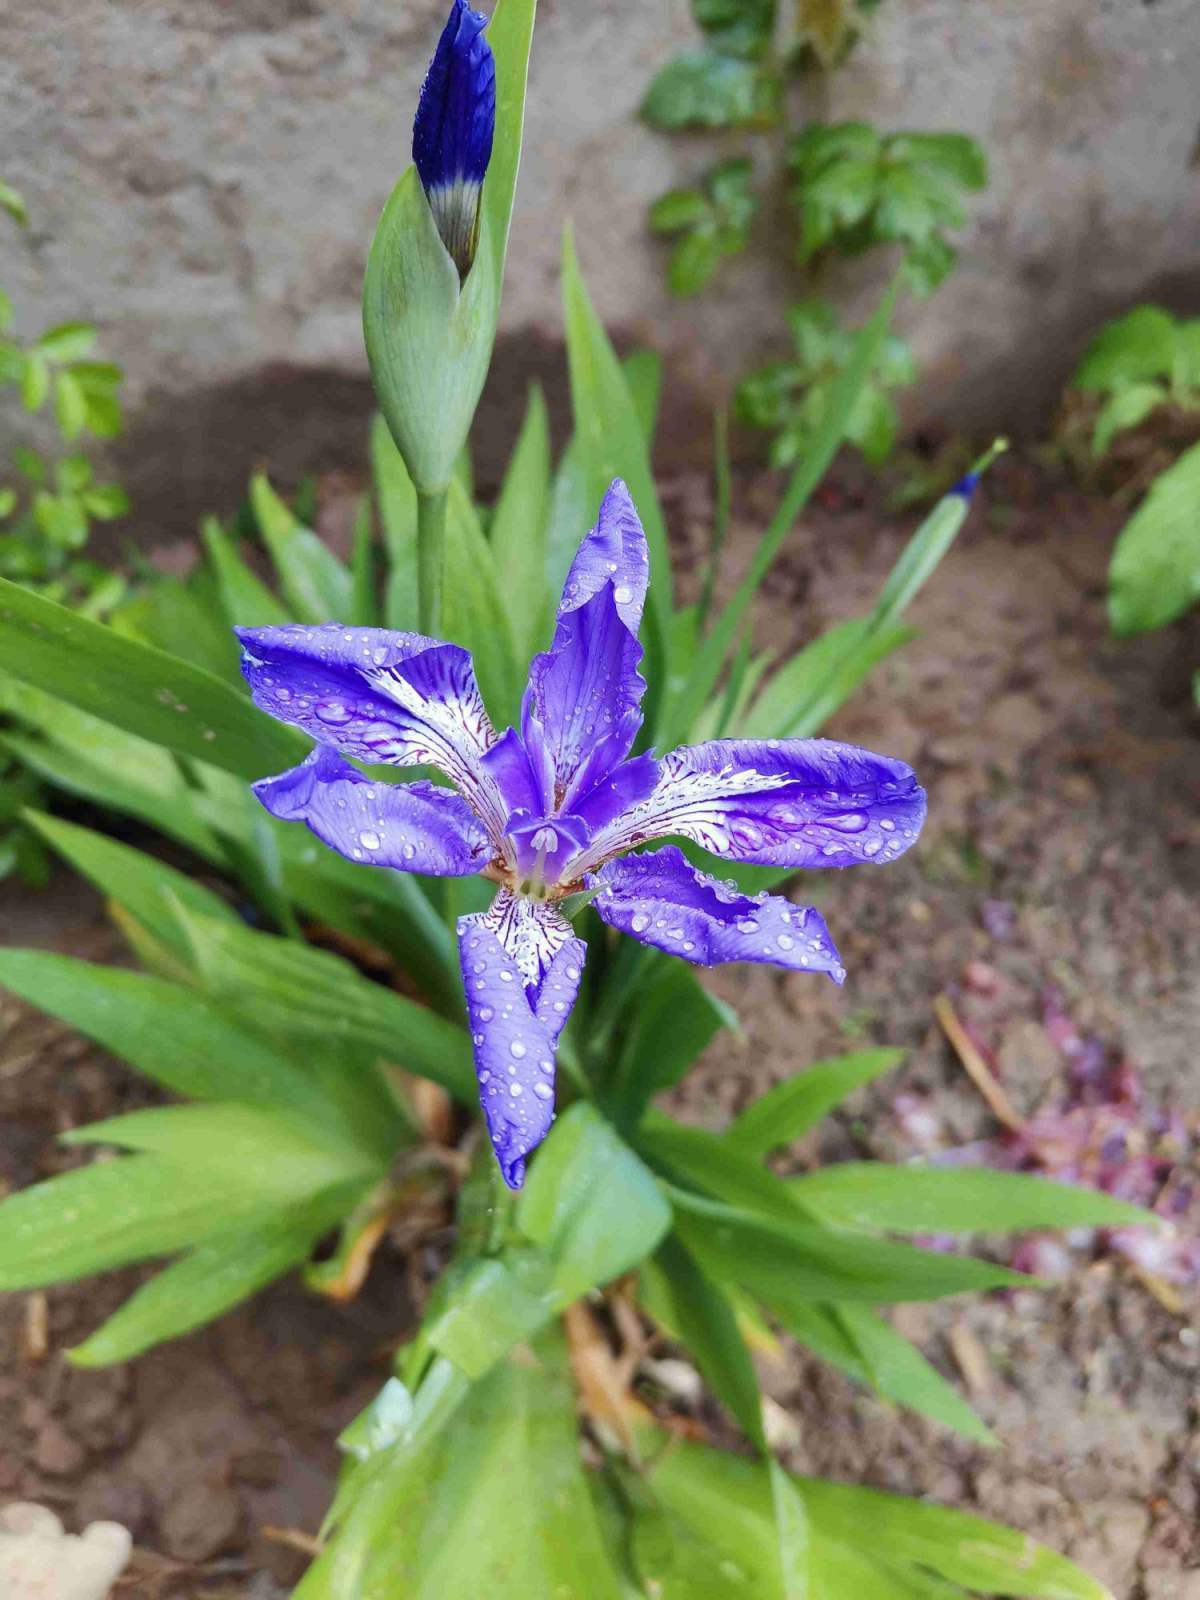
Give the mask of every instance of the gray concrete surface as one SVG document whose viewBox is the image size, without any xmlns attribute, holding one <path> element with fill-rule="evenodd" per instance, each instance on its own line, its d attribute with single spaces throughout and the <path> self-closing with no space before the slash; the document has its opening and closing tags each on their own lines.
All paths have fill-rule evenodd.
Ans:
<svg viewBox="0 0 1200 1600">
<path fill-rule="evenodd" d="M 0 0 L 0 173 L 27 193 L 34 224 L 27 240 L 0 233 L 0 278 L 16 299 L 22 324 L 81 314 L 102 324 L 108 349 L 128 368 L 134 423 L 126 455 L 135 481 L 169 523 L 231 489 L 253 458 L 326 464 L 355 449 L 368 399 L 357 316 L 364 249 L 383 197 L 407 158 L 411 110 L 446 0 Z M 934 298 L 901 313 L 926 372 L 912 411 L 975 427 L 1014 427 L 1044 412 L 1096 321 L 1148 295 L 1186 309 L 1200 304 L 1200 4 L 1195 0 L 884 0 L 870 38 L 832 83 L 827 115 L 868 117 L 882 127 L 967 129 L 986 143 L 994 176 L 961 240 L 962 268 Z M 502 341 L 483 432 L 501 443 L 513 427 L 524 373 L 558 368 L 557 264 L 562 220 L 574 219 L 584 265 L 602 313 L 623 342 L 649 341 L 668 357 L 667 453 L 695 450 L 703 408 L 778 341 L 780 309 L 795 288 L 777 209 L 762 218 L 752 249 L 700 300 L 673 305 L 663 287 L 661 249 L 644 228 L 647 202 L 740 144 L 736 137 L 662 137 L 638 123 L 634 111 L 655 69 L 695 36 L 685 0 L 542 0 Z M 862 309 L 881 279 L 879 265 L 861 264 L 838 280 L 848 305 Z"/>
</svg>

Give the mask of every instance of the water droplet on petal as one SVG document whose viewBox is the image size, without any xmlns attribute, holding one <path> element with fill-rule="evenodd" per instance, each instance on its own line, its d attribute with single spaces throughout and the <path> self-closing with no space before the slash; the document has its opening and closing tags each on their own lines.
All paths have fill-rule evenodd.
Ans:
<svg viewBox="0 0 1200 1600">
<path fill-rule="evenodd" d="M 540 1082 L 533 1084 L 533 1091 L 540 1099 L 549 1100 L 553 1098 L 553 1089 L 547 1084 Z"/>
<path fill-rule="evenodd" d="M 380 849 L 382 842 L 378 834 L 372 831 L 365 831 L 359 834 L 360 841 L 363 847 L 368 850 L 373 851 Z"/>
<path fill-rule="evenodd" d="M 519 1039 L 514 1038 L 510 1043 L 509 1048 L 510 1053 L 514 1058 L 519 1060 L 526 1055 L 526 1047 L 523 1042 Z"/>
</svg>

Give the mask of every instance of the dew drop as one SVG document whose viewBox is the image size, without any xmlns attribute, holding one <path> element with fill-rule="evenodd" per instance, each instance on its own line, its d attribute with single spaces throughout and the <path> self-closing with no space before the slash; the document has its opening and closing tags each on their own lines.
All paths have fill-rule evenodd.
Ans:
<svg viewBox="0 0 1200 1600">
<path fill-rule="evenodd" d="M 780 934 L 777 938 L 776 943 L 780 949 L 787 950 L 793 948 L 794 941 L 790 935 L 784 934 Z"/>
<path fill-rule="evenodd" d="M 360 842 L 365 849 L 371 851 L 377 851 L 381 846 L 381 840 L 379 835 L 372 831 L 365 831 L 359 834 Z"/>
<path fill-rule="evenodd" d="M 510 1042 L 509 1049 L 510 1053 L 514 1058 L 519 1060 L 526 1055 L 526 1047 L 522 1041 L 518 1039 L 514 1039 Z"/>
<path fill-rule="evenodd" d="M 614 590 L 614 601 L 619 605 L 628 603 L 633 599 L 632 591 L 628 585 L 619 585 Z"/>
<path fill-rule="evenodd" d="M 551 1086 L 542 1082 L 538 1082 L 533 1085 L 533 1091 L 536 1096 L 543 1100 L 552 1100 L 554 1091 Z"/>
<path fill-rule="evenodd" d="M 639 934 L 645 930 L 649 924 L 650 918 L 643 913 L 638 913 L 632 918 L 631 925 L 632 933 Z"/>
</svg>

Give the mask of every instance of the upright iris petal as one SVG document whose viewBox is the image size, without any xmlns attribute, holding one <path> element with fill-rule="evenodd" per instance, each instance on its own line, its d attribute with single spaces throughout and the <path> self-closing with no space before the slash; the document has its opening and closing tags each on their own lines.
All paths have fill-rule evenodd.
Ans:
<svg viewBox="0 0 1200 1600">
<path fill-rule="evenodd" d="M 683 837 L 719 858 L 797 870 L 891 861 L 912 845 L 924 821 L 925 795 L 906 763 L 828 740 L 722 740 L 629 757 L 642 722 L 639 628 L 649 575 L 646 539 L 627 487 L 616 480 L 569 570 L 550 647 L 533 660 L 519 728 L 496 732 L 488 718 L 467 651 L 419 635 L 329 626 L 241 629 L 244 672 L 258 706 L 320 741 L 300 768 L 254 785 L 259 800 L 277 817 L 302 821 L 324 842 L 355 861 L 438 876 L 481 872 L 500 887 L 488 910 L 458 919 L 459 948 L 482 1112 L 505 1182 L 520 1188 L 527 1158 L 552 1126 L 557 1043 L 577 997 L 586 952 L 562 906 L 581 887 L 594 891 L 597 915 L 612 928 L 699 966 L 746 960 L 843 980 L 846 973 L 821 915 L 779 896 L 744 894 L 693 866 L 675 844 L 619 859 L 653 841 Z M 383 785 L 350 763 L 433 766 L 452 781 L 458 794 L 428 782 Z M 447 35 L 455 49 L 457 19 L 473 15 L 458 5 Z"/>
<path fill-rule="evenodd" d="M 488 18 L 470 9 L 464 0 L 455 0 L 422 88 L 413 131 L 413 157 L 440 235 L 459 272 L 464 279 L 474 258 L 478 236 L 481 187 L 491 157 L 495 120 L 495 70 L 492 52 L 483 34 Z"/>
</svg>

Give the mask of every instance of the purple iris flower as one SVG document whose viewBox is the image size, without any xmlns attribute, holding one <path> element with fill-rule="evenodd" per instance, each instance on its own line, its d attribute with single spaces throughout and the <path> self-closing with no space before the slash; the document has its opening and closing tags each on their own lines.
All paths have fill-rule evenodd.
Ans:
<svg viewBox="0 0 1200 1600">
<path fill-rule="evenodd" d="M 481 189 L 491 156 L 495 121 L 495 70 L 492 50 L 482 34 L 488 19 L 461 0 L 455 0 L 423 85 L 413 128 L 413 158 L 439 233 L 461 276 L 465 277 L 474 258 L 477 240 Z"/>
<path fill-rule="evenodd" d="M 302 766 L 254 785 L 259 799 L 275 817 L 302 821 L 326 844 L 354 861 L 432 875 L 483 874 L 499 887 L 489 910 L 459 918 L 457 932 L 482 1110 L 505 1181 L 520 1188 L 528 1155 L 545 1138 L 553 1118 L 556 1045 L 578 993 L 586 949 L 561 910 L 565 896 L 591 890 L 600 919 L 634 938 L 703 967 L 738 959 L 827 974 L 840 984 L 845 972 L 820 914 L 775 895 L 748 895 L 694 867 L 675 844 L 629 856 L 646 842 L 681 837 L 726 860 L 795 869 L 890 861 L 909 848 L 924 821 L 925 795 L 907 764 L 825 739 L 712 740 L 656 756 L 630 753 L 642 723 L 639 627 L 649 577 L 647 541 L 628 490 L 617 480 L 568 571 L 551 647 L 532 661 L 518 728 L 494 733 L 466 649 L 414 634 L 328 624 L 239 629 L 245 675 L 259 707 L 320 741 Z M 378 782 L 346 759 L 437 769 L 455 786 Z"/>
</svg>

